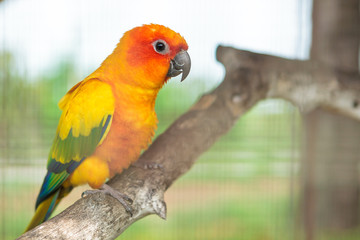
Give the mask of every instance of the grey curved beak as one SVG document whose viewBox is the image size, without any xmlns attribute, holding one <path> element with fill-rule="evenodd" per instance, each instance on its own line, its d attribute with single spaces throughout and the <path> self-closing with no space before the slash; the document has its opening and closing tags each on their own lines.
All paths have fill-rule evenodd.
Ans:
<svg viewBox="0 0 360 240">
<path fill-rule="evenodd" d="M 169 77 L 173 77 L 177 76 L 182 73 L 181 81 L 185 80 L 189 73 L 191 68 L 191 60 L 189 55 L 186 50 L 181 50 L 170 62 L 170 66 L 167 75 Z"/>
</svg>

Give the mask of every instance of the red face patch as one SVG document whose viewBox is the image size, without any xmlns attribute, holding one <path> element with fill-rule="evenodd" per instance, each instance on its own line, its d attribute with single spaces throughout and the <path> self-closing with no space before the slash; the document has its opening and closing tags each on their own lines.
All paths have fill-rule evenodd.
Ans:
<svg viewBox="0 0 360 240">
<path fill-rule="evenodd" d="M 179 34 L 168 28 L 161 25 L 150 24 L 152 25 L 146 25 L 132 29 L 126 33 L 123 38 L 128 46 L 127 55 L 127 60 L 129 65 L 136 66 L 143 66 L 150 62 L 154 61 L 158 61 L 159 64 L 163 64 L 167 66 L 172 58 L 181 50 L 187 50 L 188 46 L 186 42 L 183 37 Z M 161 53 L 157 51 L 154 45 L 157 41 L 161 41 L 168 49 L 168 52 Z"/>
</svg>

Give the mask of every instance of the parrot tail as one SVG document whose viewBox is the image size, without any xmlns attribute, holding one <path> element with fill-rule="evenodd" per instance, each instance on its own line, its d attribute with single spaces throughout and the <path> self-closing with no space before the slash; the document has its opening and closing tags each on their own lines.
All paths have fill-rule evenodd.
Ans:
<svg viewBox="0 0 360 240">
<path fill-rule="evenodd" d="M 72 189 L 72 187 L 64 188 L 65 187 L 60 187 L 59 189 L 49 196 L 49 197 L 39 204 L 35 211 L 35 213 L 25 231 L 26 232 L 34 228 L 40 224 L 44 222 L 50 217 L 52 213 L 63 197 L 64 197 L 68 194 L 69 194 Z"/>
</svg>

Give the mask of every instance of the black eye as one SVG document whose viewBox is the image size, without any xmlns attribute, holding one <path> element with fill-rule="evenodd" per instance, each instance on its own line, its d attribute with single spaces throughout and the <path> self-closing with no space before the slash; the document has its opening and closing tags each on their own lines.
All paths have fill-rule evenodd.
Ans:
<svg viewBox="0 0 360 240">
<path fill-rule="evenodd" d="M 165 44 L 161 42 L 157 42 L 155 46 L 156 50 L 156 51 L 161 52 L 165 50 Z"/>
<path fill-rule="evenodd" d="M 161 54 L 167 54 L 169 52 L 169 48 L 167 43 L 165 41 L 161 40 L 158 40 L 153 43 L 153 44 L 155 51 Z"/>
</svg>

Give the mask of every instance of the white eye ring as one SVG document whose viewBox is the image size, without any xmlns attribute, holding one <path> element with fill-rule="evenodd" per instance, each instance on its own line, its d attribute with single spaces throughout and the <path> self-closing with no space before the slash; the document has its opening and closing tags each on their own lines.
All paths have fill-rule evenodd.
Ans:
<svg viewBox="0 0 360 240">
<path fill-rule="evenodd" d="M 160 54 L 164 55 L 168 53 L 169 53 L 170 49 L 168 44 L 163 40 L 159 39 L 161 40 L 157 40 L 153 42 L 153 46 L 155 51 Z"/>
</svg>

